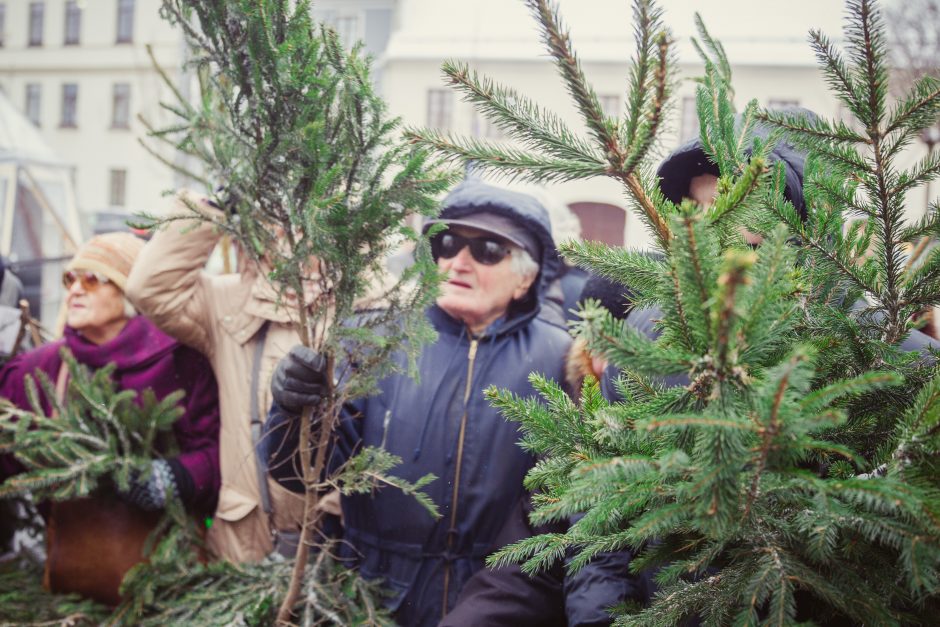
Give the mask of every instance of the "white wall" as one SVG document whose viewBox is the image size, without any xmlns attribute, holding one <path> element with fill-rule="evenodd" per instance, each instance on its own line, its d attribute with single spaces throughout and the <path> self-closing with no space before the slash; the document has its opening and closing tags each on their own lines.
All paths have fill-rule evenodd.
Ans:
<svg viewBox="0 0 940 627">
<path fill-rule="evenodd" d="M 12 102 L 21 110 L 25 108 L 26 84 L 41 84 L 41 131 L 52 147 L 67 161 L 74 165 L 74 177 L 80 210 L 87 212 L 110 209 L 110 169 L 127 169 L 126 210 L 130 212 L 151 210 L 160 204 L 161 193 L 173 187 L 173 173 L 146 152 L 137 140 L 145 135 L 145 128 L 136 118 L 139 113 L 149 120 L 166 122 L 170 118 L 158 105 L 167 93 L 152 65 L 145 46 L 150 43 L 161 66 L 175 77 L 179 73 L 181 53 L 180 34 L 158 15 L 159 0 L 138 0 L 135 4 L 133 43 L 116 44 L 117 0 L 85 0 L 82 13 L 80 45 L 63 45 L 65 0 L 46 0 L 43 46 L 28 47 L 29 3 L 25 0 L 6 0 L 5 46 L 0 51 L 0 84 Z M 111 128 L 113 84 L 130 83 L 130 129 Z M 62 87 L 66 83 L 78 84 L 77 128 L 60 128 Z"/>
<path fill-rule="evenodd" d="M 737 104 L 740 109 L 753 97 L 765 106 L 770 99 L 797 99 L 800 104 L 823 115 L 834 116 L 838 114 L 837 102 L 827 93 L 824 83 L 814 68 L 777 66 L 771 67 L 740 66 L 733 69 Z M 557 113 L 573 128 L 584 128 L 553 66 L 545 58 L 529 61 L 514 61 L 484 60 L 470 63 L 472 68 L 514 89 Z M 444 88 L 440 70 L 440 61 L 435 59 L 386 59 L 384 71 L 385 96 L 393 114 L 402 116 L 407 125 L 422 126 L 427 123 L 427 90 Z M 582 201 L 600 202 L 628 207 L 621 185 L 607 179 L 596 179 L 549 186 L 551 193 L 566 204 Z M 584 63 L 585 71 L 599 94 L 623 94 L 626 87 L 626 63 Z M 472 134 L 479 128 L 473 106 L 455 99 L 452 129 L 457 134 Z M 653 159 L 654 163 L 678 145 L 680 112 L 678 105 L 667 122 L 661 146 Z M 628 212 L 625 233 L 626 246 L 645 248 L 649 246 L 650 240 L 642 225 L 632 212 Z M 676 92 L 676 103 L 680 106 L 683 96 L 694 96 L 695 84 L 688 80 L 681 83 Z M 689 78 L 701 73 L 701 67 L 685 65 L 680 68 L 682 76 Z"/>
</svg>

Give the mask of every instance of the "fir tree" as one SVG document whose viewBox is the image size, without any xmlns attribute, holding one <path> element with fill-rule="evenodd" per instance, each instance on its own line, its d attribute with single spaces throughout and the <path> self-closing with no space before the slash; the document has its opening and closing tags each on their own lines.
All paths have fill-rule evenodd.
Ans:
<svg viewBox="0 0 940 627">
<path fill-rule="evenodd" d="M 152 390 L 117 390 L 111 377 L 115 365 L 92 371 L 78 363 L 67 349 L 62 349 L 62 357 L 69 370 L 69 381 L 64 400 L 58 400 L 54 385 L 46 374 L 37 370 L 36 379 L 28 376 L 24 381 L 33 411 L 22 410 L 3 400 L 0 412 L 0 454 L 14 454 L 25 470 L 0 484 L 0 499 L 29 495 L 38 500 L 66 500 L 86 497 L 96 490 L 102 481 L 111 482 L 120 489 L 127 490 L 133 477 L 148 474 L 151 460 L 173 455 L 176 446 L 171 427 L 184 411 L 177 405 L 184 392 L 178 391 L 158 400 Z M 47 400 L 51 408 L 49 413 L 44 412 L 42 399 Z"/>
<path fill-rule="evenodd" d="M 601 552 L 628 548 L 639 552 L 631 571 L 656 568 L 660 590 L 650 608 L 623 609 L 617 624 L 670 625 L 696 615 L 707 624 L 788 624 L 807 619 L 822 624 L 841 619 L 864 624 L 930 623 L 938 614 L 940 547 L 940 386 L 932 357 L 900 351 L 915 311 L 940 299 L 940 253 L 921 242 L 936 237 L 940 216 L 936 203 L 922 221 L 911 223 L 903 214 L 904 195 L 938 176 L 940 161 L 933 155 L 905 172 L 897 163 L 900 151 L 940 114 L 940 83 L 924 78 L 899 103 L 888 103 L 886 53 L 878 10 L 870 0 L 847 3 L 846 58 L 819 32 L 810 33 L 826 79 L 863 130 L 833 121 L 763 111 L 752 101 L 736 116 L 725 51 L 700 25 L 699 49 L 706 69 L 696 93 L 702 144 L 721 174 L 713 206 L 668 202 L 642 170 L 673 84 L 669 38 L 651 1 L 635 1 L 636 53 L 632 62 L 626 112 L 618 120 L 603 116 L 556 9 L 548 0 L 526 0 L 589 133 L 582 139 L 548 111 L 458 64 L 444 64 L 446 79 L 519 143 L 509 146 L 412 129 L 410 137 L 455 160 L 471 159 L 488 171 L 544 182 L 606 176 L 619 180 L 653 235 L 663 259 L 592 243 L 563 245 L 567 258 L 629 286 L 637 305 L 661 308 L 660 337 L 652 341 L 593 304 L 585 307 L 573 332 L 622 371 L 618 386 L 623 402 L 606 402 L 594 381 L 588 381 L 575 404 L 555 382 L 532 378 L 542 399 L 522 399 L 492 388 L 488 397 L 526 432 L 521 445 L 543 457 L 525 480 L 537 505 L 532 522 L 563 520 L 584 513 L 566 532 L 529 538 L 498 552 L 489 563 L 521 562 L 532 572 L 569 553 L 574 571 Z M 783 197 L 783 169 L 768 167 L 767 151 L 782 138 L 809 151 L 805 185 L 806 219 Z M 687 373 L 690 385 L 664 389 L 661 376 Z M 765 238 L 756 253 L 746 248 L 741 226 Z M 758 122 L 778 129 L 766 142 L 753 137 Z"/>
<path fill-rule="evenodd" d="M 177 120 L 167 128 L 151 128 L 151 136 L 194 158 L 202 171 L 186 172 L 211 189 L 220 183 L 226 189 L 216 199 L 235 215 L 217 226 L 231 236 L 255 262 L 269 265 L 272 283 L 293 315 L 302 341 L 327 357 L 327 381 L 333 382 L 319 408 L 306 408 L 302 416 L 300 449 L 306 493 L 306 513 L 294 571 L 277 620 L 286 622 L 301 590 L 310 545 L 314 543 L 319 495 L 338 482 L 324 474 L 327 447 L 344 401 L 371 393 L 379 379 L 389 374 L 391 352 L 405 348 L 413 358 L 421 344 L 433 335 L 422 313 L 434 296 L 438 278 L 426 241 L 406 224 L 409 213 L 431 215 L 436 209 L 435 197 L 451 180 L 429 161 L 425 151 L 397 140 L 398 120 L 390 118 L 370 82 L 369 63 L 358 46 L 345 51 L 335 32 L 312 22 L 309 3 L 283 0 L 163 0 L 163 14 L 184 32 L 200 87 L 198 100 L 194 104 L 174 90 L 176 100 L 166 106 Z M 354 318 L 358 306 L 386 278 L 383 265 L 387 253 L 399 242 L 414 242 L 416 263 L 397 280 L 379 290 L 379 308 L 369 316 Z M 368 467 L 376 475 L 388 468 Z"/>
</svg>

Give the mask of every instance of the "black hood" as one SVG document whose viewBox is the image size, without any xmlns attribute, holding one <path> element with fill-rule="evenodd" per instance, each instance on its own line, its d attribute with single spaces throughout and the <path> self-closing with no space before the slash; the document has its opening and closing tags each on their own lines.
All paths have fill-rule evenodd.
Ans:
<svg viewBox="0 0 940 627">
<path fill-rule="evenodd" d="M 455 220 L 475 213 L 488 212 L 504 216 L 523 227 L 535 236 L 541 245 L 541 258 L 534 260 L 540 264 L 540 275 L 526 299 L 519 303 L 514 309 L 526 311 L 537 310 L 548 286 L 557 276 L 561 267 L 561 262 L 552 236 L 550 218 L 547 210 L 535 197 L 487 184 L 477 177 L 469 177 L 453 189 L 444 199 L 439 219 L 445 221 L 449 219 Z"/>
<path fill-rule="evenodd" d="M 704 150 L 700 139 L 697 138 L 679 147 L 662 162 L 657 171 L 661 193 L 676 205 L 688 196 L 690 180 L 695 176 L 703 174 L 719 175 L 718 166 L 711 162 Z M 773 166 L 777 163 L 783 163 L 785 175 L 784 195 L 799 213 L 802 219 L 806 220 L 806 210 L 803 192 L 803 179 L 806 153 L 780 139 L 768 156 L 768 165 Z M 765 140 L 770 136 L 771 128 L 758 122 L 752 129 L 752 136 Z M 810 119 L 815 119 L 816 115 L 807 109 L 799 108 L 791 108 L 784 111 L 796 115 L 801 114 Z"/>
</svg>

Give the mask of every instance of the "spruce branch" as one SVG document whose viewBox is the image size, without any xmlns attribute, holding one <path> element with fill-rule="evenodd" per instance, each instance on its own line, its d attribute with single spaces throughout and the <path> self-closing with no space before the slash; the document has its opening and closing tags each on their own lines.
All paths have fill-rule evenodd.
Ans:
<svg viewBox="0 0 940 627">
<path fill-rule="evenodd" d="M 665 205 L 641 178 L 640 168 L 655 142 L 671 97 L 673 61 L 669 36 L 661 27 L 660 12 L 650 0 L 636 0 L 634 24 L 637 35 L 637 53 L 631 67 L 633 89 L 627 98 L 628 107 L 626 120 L 613 120 L 606 117 L 573 49 L 570 35 L 562 21 L 556 6 L 548 0 L 526 0 L 526 5 L 539 24 L 541 39 L 549 52 L 591 136 L 591 142 L 580 140 L 561 125 L 553 114 L 543 112 L 513 91 L 478 76 L 461 65 L 449 62 L 443 67 L 448 81 L 459 89 L 483 114 L 523 145 L 524 149 L 468 138 L 455 138 L 435 131 L 408 129 L 405 134 L 409 140 L 428 147 L 446 159 L 474 163 L 482 169 L 508 175 L 511 179 L 522 178 L 543 182 L 556 182 L 601 176 L 612 178 L 623 185 L 642 219 L 652 231 L 661 247 L 667 247 L 671 237 Z"/>
<path fill-rule="evenodd" d="M 583 141 L 575 134 L 553 113 L 542 110 L 528 99 L 512 89 L 496 84 L 489 78 L 480 76 L 463 62 L 447 61 L 442 65 L 442 70 L 449 84 L 463 93 L 465 98 L 499 128 L 513 138 L 532 149 L 541 149 L 559 160 L 603 163 L 595 148 Z"/>
<path fill-rule="evenodd" d="M 62 357 L 69 371 L 69 383 L 65 401 L 57 402 L 53 385 L 42 372 L 38 373 L 42 395 L 31 377 L 25 381 L 33 407 L 32 411 L 22 410 L 5 403 L 0 414 L 0 453 L 13 453 L 26 468 L 24 472 L 10 477 L 0 486 L 0 497 L 7 498 L 31 494 L 37 499 L 49 498 L 58 500 L 87 497 L 104 481 L 111 481 L 126 489 L 134 472 L 142 473 L 149 468 L 151 460 L 174 454 L 175 447 L 171 427 L 184 410 L 178 404 L 183 392 L 175 392 L 158 401 L 152 391 L 117 390 L 112 378 L 113 364 L 92 372 L 77 362 L 67 349 L 63 349 Z M 54 411 L 44 412 L 42 400 L 46 400 Z"/>
<path fill-rule="evenodd" d="M 475 163 L 483 170 L 490 170 L 506 176 L 511 180 L 524 179 L 542 182 L 562 182 L 603 176 L 606 172 L 603 162 L 562 160 L 543 157 L 538 153 L 500 145 L 494 142 L 472 138 L 455 138 L 448 134 L 426 129 L 418 130 L 411 129 L 406 132 L 406 137 L 413 142 L 426 145 L 438 151 L 449 161 L 463 161 Z"/>
<path fill-rule="evenodd" d="M 422 310 L 434 299 L 438 276 L 420 234 L 404 226 L 408 214 L 434 215 L 435 197 L 449 185 L 453 177 L 420 149 L 401 141 L 396 134 L 401 121 L 391 117 L 372 86 L 370 67 L 360 45 L 345 51 L 335 31 L 312 22 L 309 2 L 288 3 L 281 0 L 239 0 L 227 3 L 163 0 L 162 14 L 184 33 L 201 90 L 192 104 L 171 90 L 176 101 L 166 107 L 175 119 L 167 127 L 154 129 L 150 140 L 180 148 L 199 162 L 201 179 L 225 185 L 234 215 L 221 228 L 240 243 L 247 259 L 271 284 L 304 344 L 325 354 L 331 382 L 336 369 L 345 369 L 341 384 L 328 386 L 328 397 L 319 408 L 306 408 L 301 416 L 301 454 L 306 487 L 304 527 L 288 595 L 282 599 L 279 621 L 286 622 L 303 588 L 309 545 L 316 535 L 318 491 L 312 488 L 323 480 L 326 449 L 343 403 L 354 395 L 368 394 L 382 377 L 399 368 L 390 354 L 403 347 L 413 365 L 420 341 L 432 335 Z M 385 282 L 381 264 L 393 245 L 402 241 L 416 244 L 416 267 L 409 275 L 411 281 Z M 377 286 L 384 309 L 376 322 L 343 328 Z M 188 219 L 203 222 L 212 220 L 190 202 Z M 155 225 L 164 226 L 171 220 L 153 219 Z M 358 364 L 355 370 L 344 368 L 350 361 Z"/>
</svg>

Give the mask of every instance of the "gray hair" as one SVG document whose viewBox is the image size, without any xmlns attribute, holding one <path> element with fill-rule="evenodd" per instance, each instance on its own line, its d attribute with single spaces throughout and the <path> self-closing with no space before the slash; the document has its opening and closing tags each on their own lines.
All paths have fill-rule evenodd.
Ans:
<svg viewBox="0 0 940 627">
<path fill-rule="evenodd" d="M 137 311 L 126 295 L 122 295 L 124 306 L 124 314 L 125 318 L 129 319 L 134 317 L 138 315 Z"/>
<path fill-rule="evenodd" d="M 534 277 L 539 272 L 540 266 L 532 257 L 529 252 L 522 248 L 514 245 L 510 245 L 511 268 L 515 273 L 521 277 L 526 278 Z"/>
</svg>

